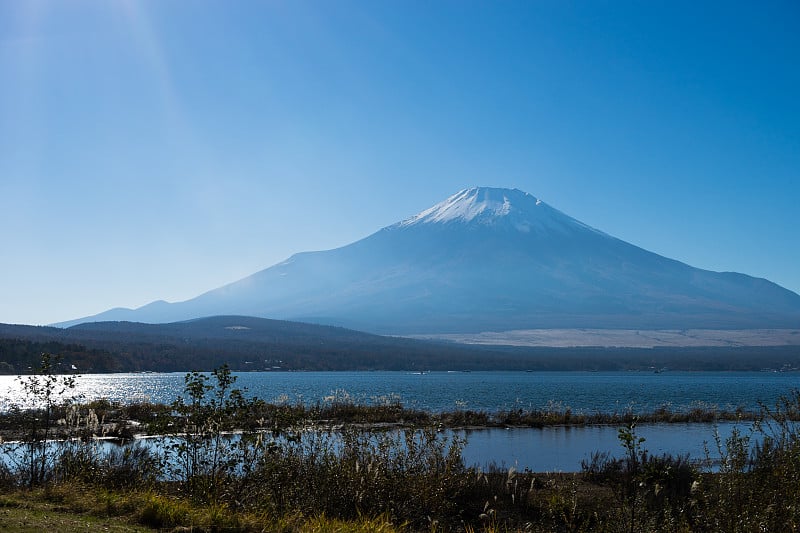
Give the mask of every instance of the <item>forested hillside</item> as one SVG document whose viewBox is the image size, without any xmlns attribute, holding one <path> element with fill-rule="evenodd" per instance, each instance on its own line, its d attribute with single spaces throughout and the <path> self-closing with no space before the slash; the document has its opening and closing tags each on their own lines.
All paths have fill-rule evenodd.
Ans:
<svg viewBox="0 0 800 533">
<path fill-rule="evenodd" d="M 24 373 L 36 365 L 42 351 L 60 356 L 64 370 L 82 373 L 209 370 L 226 363 L 235 371 L 296 370 L 571 370 L 593 371 L 616 370 L 759 370 L 763 369 L 788 370 L 800 367 L 800 348 L 795 346 L 716 348 L 612 348 L 590 347 L 564 348 L 484 346 L 428 341 L 374 335 L 342 328 L 248 317 L 229 316 L 208 318 L 169 324 L 148 324 L 124 322 L 89 323 L 66 329 L 0 324 L 0 373 Z"/>
</svg>

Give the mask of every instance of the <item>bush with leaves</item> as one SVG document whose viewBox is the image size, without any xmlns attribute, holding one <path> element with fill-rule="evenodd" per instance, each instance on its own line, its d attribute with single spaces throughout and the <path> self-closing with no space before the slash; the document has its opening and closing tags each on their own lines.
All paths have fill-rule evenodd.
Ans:
<svg viewBox="0 0 800 533">
<path fill-rule="evenodd" d="M 252 440 L 238 437 L 233 439 L 230 433 L 236 429 L 242 413 L 246 411 L 247 404 L 240 389 L 232 388 L 236 380 L 226 365 L 215 370 L 209 375 L 197 372 L 186 374 L 184 390 L 185 396 L 177 399 L 172 405 L 178 421 L 177 431 L 168 437 L 165 448 L 167 454 L 165 461 L 173 478 L 181 480 L 188 493 L 194 498 L 216 503 L 220 501 L 227 484 L 240 470 Z"/>
<path fill-rule="evenodd" d="M 76 382 L 74 375 L 61 375 L 55 372 L 59 365 L 59 358 L 43 352 L 39 364 L 32 375 L 18 378 L 21 384 L 26 401 L 26 406 L 12 406 L 21 421 L 23 433 L 19 444 L 11 447 L 7 453 L 8 461 L 20 482 L 24 485 L 30 487 L 44 484 L 51 479 L 54 471 L 54 462 L 60 453 L 58 443 L 50 441 L 55 438 L 59 411 L 64 411 L 66 406 L 75 399 L 74 392 Z"/>
<path fill-rule="evenodd" d="M 726 439 L 715 433 L 716 454 L 720 458 L 712 463 L 710 451 L 706 453 L 709 464 L 718 464 L 718 472 L 704 477 L 698 491 L 698 505 L 701 509 L 702 525 L 708 529 L 731 531 L 800 531 L 800 430 L 798 423 L 800 412 L 800 392 L 796 391 L 780 399 L 774 407 L 763 406 L 760 418 L 745 428 L 735 427 Z"/>
<path fill-rule="evenodd" d="M 673 456 L 669 454 L 658 456 L 651 455 L 644 446 L 645 440 L 636 433 L 636 423 L 632 422 L 627 427 L 619 429 L 618 438 L 625 452 L 621 459 L 615 458 L 606 453 L 595 453 L 589 461 L 582 461 L 582 471 L 588 481 L 612 487 L 620 505 L 621 518 L 625 524 L 625 530 L 632 532 L 666 526 L 687 527 L 693 520 L 692 488 L 699 475 L 697 469 L 689 460 L 688 456 Z"/>
</svg>

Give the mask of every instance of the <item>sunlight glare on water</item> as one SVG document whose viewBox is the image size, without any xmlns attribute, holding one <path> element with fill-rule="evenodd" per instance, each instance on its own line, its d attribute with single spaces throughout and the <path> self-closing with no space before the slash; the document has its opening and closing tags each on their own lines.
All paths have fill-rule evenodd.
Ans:
<svg viewBox="0 0 800 533">
<path fill-rule="evenodd" d="M 696 407 L 757 410 L 760 402 L 770 405 L 800 385 L 800 377 L 797 373 L 739 372 L 666 372 L 657 374 L 645 372 L 436 372 L 420 374 L 405 372 L 254 372 L 237 374 L 236 387 L 242 388 L 247 396 L 256 396 L 267 401 L 312 404 L 323 401 L 337 391 L 345 391 L 354 402 L 368 404 L 397 398 L 404 406 L 436 412 L 457 409 L 492 411 L 504 409 L 571 409 L 576 413 L 649 412 L 665 405 L 675 412 Z M 84 402 L 102 398 L 125 403 L 145 401 L 170 404 L 182 393 L 185 373 L 134 373 L 129 374 L 91 374 L 78 376 L 75 392 Z M 6 410 L 12 405 L 26 405 L 19 378 L 0 375 L 1 409 Z"/>
</svg>

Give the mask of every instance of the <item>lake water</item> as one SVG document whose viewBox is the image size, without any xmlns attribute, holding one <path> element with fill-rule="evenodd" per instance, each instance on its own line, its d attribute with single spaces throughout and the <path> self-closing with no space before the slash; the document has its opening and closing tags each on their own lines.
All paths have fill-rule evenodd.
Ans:
<svg viewBox="0 0 800 533">
<path fill-rule="evenodd" d="M 615 457 L 621 457 L 625 454 L 618 438 L 618 427 L 608 426 L 587 426 L 583 427 L 564 427 L 489 429 L 454 432 L 468 440 L 462 454 L 466 464 L 483 468 L 494 465 L 538 472 L 580 472 L 582 459 L 589 460 L 593 452 L 606 452 Z M 690 460 L 700 463 L 708 459 L 713 463 L 719 459 L 720 454 L 715 441 L 715 433 L 724 441 L 736 426 L 742 434 L 749 434 L 753 424 L 745 422 L 737 424 L 727 422 L 718 424 L 642 425 L 636 428 L 636 435 L 646 439 L 641 446 L 653 455 L 671 454 L 675 456 L 688 454 Z M 755 433 L 752 443 L 760 439 Z"/>
<path fill-rule="evenodd" d="M 491 411 L 503 409 L 538 409 L 553 405 L 570 408 L 575 412 L 648 412 L 665 405 L 676 411 L 699 407 L 758 409 L 759 401 L 771 406 L 781 396 L 800 386 L 800 373 L 745 372 L 435 372 L 420 374 L 406 372 L 255 372 L 237 374 L 236 387 L 246 389 L 246 396 L 256 396 L 268 401 L 285 401 L 312 404 L 344 391 L 356 402 L 371 403 L 394 397 L 406 406 L 436 412 L 458 408 Z M 170 403 L 183 391 L 184 373 L 154 373 L 150 374 L 97 374 L 79 376 L 77 390 L 85 400 L 104 398 L 126 402 L 147 400 L 154 402 Z M 0 409 L 4 410 L 14 403 L 25 404 L 20 385 L 15 376 L 0 376 Z"/>
<path fill-rule="evenodd" d="M 285 401 L 311 404 L 346 395 L 358 402 L 373 403 L 396 398 L 406 406 L 437 412 L 456 408 L 492 411 L 507 409 L 571 408 L 575 412 L 648 412 L 665 405 L 676 411 L 702 407 L 758 409 L 760 402 L 770 406 L 800 385 L 800 373 L 738 372 L 470 372 L 435 372 L 420 374 L 405 372 L 267 372 L 237 374 L 236 386 L 246 389 L 246 395 L 260 397 L 268 401 Z M 619 456 L 622 451 L 617 438 L 617 428 L 592 426 L 579 428 L 553 427 L 540 429 L 516 428 L 456 432 L 469 440 L 464 452 L 465 463 L 484 467 L 492 463 L 537 471 L 578 471 L 582 459 L 587 459 L 595 451 L 606 451 Z M 104 398 L 126 402 L 145 400 L 170 403 L 182 392 L 184 373 L 112 374 L 79 376 L 77 391 L 86 400 Z M 645 438 L 645 447 L 652 453 L 690 454 L 695 461 L 705 458 L 705 443 L 709 443 L 713 457 L 715 426 L 707 424 L 683 424 L 679 425 L 643 425 L 638 433 Z M 25 404 L 19 381 L 12 376 L 1 376 L 2 410 L 15 403 Z M 716 428 L 724 438 L 731 432 L 732 424 L 721 424 Z"/>
<path fill-rule="evenodd" d="M 625 455 L 618 438 L 618 428 L 610 426 L 586 426 L 579 427 L 513 428 L 497 428 L 445 431 L 443 436 L 448 438 L 454 434 L 464 439 L 465 443 L 462 453 L 465 464 L 485 469 L 491 467 L 506 469 L 513 467 L 520 471 L 527 469 L 536 472 L 576 472 L 581 470 L 581 461 L 590 459 L 593 452 L 605 452 L 617 458 Z M 711 469 L 720 455 L 715 442 L 715 433 L 723 439 L 730 435 L 733 428 L 737 426 L 743 434 L 749 434 L 753 425 L 749 423 L 736 424 L 727 422 L 718 424 L 643 425 L 636 428 L 637 436 L 646 438 L 642 446 L 654 455 L 669 453 L 673 455 L 689 455 L 690 459 L 705 467 L 706 458 L 711 460 Z M 22 451 L 0 443 L 0 461 L 19 463 Z M 157 451 L 163 451 L 163 440 L 157 436 L 136 441 Z M 118 445 L 108 441 L 101 441 L 96 444 L 107 451 Z M 755 434 L 753 442 L 760 440 L 759 434 Z M 9 457 L 16 457 L 15 461 L 9 461 Z"/>
</svg>

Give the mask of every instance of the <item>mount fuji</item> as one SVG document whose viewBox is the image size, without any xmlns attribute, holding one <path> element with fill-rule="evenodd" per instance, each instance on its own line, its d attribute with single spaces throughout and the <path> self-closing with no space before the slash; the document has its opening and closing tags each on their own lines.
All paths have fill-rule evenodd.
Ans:
<svg viewBox="0 0 800 533">
<path fill-rule="evenodd" d="M 63 326 L 96 321 L 130 321 L 162 323 L 216 315 L 244 315 L 329 324 L 388 334 L 457 333 L 543 328 L 631 328 L 635 329 L 738 328 L 795 328 L 800 326 L 800 296 L 769 281 L 737 273 L 702 270 L 639 248 L 584 224 L 524 192 L 514 189 L 476 187 L 461 191 L 433 207 L 349 245 L 334 250 L 301 253 L 246 278 L 178 303 L 157 301 L 137 309 L 113 309 L 94 316 L 59 324 Z"/>
</svg>

